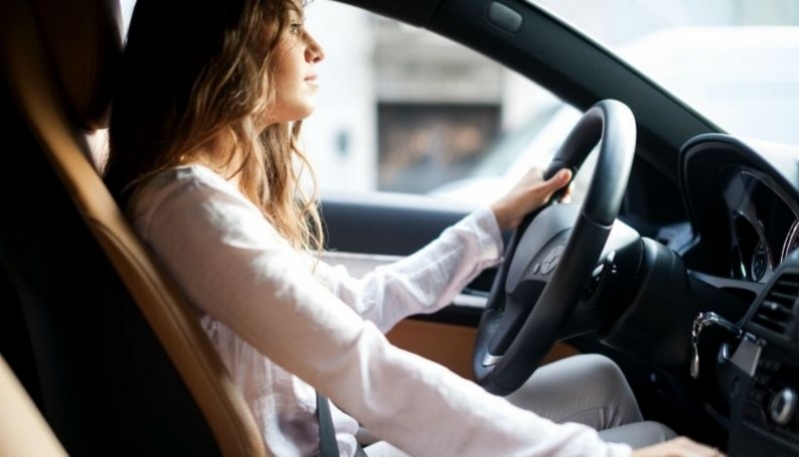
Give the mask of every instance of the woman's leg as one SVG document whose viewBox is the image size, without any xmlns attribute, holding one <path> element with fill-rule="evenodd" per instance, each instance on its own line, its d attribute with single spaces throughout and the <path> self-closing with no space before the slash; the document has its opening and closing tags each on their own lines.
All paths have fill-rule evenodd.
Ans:
<svg viewBox="0 0 799 457">
<path fill-rule="evenodd" d="M 606 440 L 625 442 L 635 447 L 653 444 L 677 436 L 666 426 L 653 422 L 644 422 L 635 397 L 620 368 L 609 358 L 596 354 L 583 354 L 569 357 L 539 368 L 521 388 L 506 397 L 511 403 L 557 422 L 579 422 L 597 429 Z"/>
<path fill-rule="evenodd" d="M 648 446 L 677 436 L 672 430 L 661 424 L 643 420 L 633 393 L 619 367 L 609 357 L 593 354 L 571 356 L 539 368 L 521 388 L 506 397 L 511 403 L 557 422 L 579 422 L 597 429 L 606 441 L 627 443 L 635 448 Z M 386 442 L 379 441 L 364 448 L 369 457 L 378 456 L 401 457 L 406 455 Z"/>
<path fill-rule="evenodd" d="M 643 420 L 639 408 L 632 391 L 619 367 L 610 359 L 602 355 L 586 354 L 568 357 L 539 368 L 521 388 L 506 397 L 510 402 L 557 422 L 579 422 L 600 430 Z"/>
</svg>

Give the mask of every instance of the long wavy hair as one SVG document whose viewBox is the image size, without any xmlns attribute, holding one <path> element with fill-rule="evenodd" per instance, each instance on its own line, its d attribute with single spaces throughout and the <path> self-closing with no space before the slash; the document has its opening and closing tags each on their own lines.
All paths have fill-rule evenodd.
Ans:
<svg viewBox="0 0 799 457">
<path fill-rule="evenodd" d="M 291 10 L 301 13 L 302 5 L 290 0 L 137 0 L 131 19 L 118 86 L 112 105 L 109 127 L 109 157 L 104 173 L 105 182 L 122 207 L 126 206 L 138 184 L 163 170 L 192 161 L 191 152 L 211 145 L 222 162 L 233 167 L 231 177 L 237 175 L 240 191 L 261 209 L 264 215 L 295 247 L 321 249 L 323 236 L 316 200 L 316 183 L 311 166 L 297 144 L 302 122 L 272 124 L 264 130 L 262 123 L 275 96 L 273 81 L 276 48 L 289 24 Z M 310 196 L 304 194 L 299 177 L 306 170 L 310 173 L 314 191 Z"/>
</svg>

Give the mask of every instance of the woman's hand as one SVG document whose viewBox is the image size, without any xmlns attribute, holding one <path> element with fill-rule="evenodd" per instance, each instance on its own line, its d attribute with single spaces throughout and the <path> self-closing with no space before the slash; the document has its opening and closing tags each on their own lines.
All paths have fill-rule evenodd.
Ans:
<svg viewBox="0 0 799 457">
<path fill-rule="evenodd" d="M 534 167 L 504 196 L 490 206 L 501 230 L 514 229 L 519 225 L 525 216 L 548 202 L 554 192 L 562 188 L 570 182 L 572 175 L 571 171 L 563 168 L 549 180 L 543 180 L 543 170 Z M 560 201 L 568 201 L 572 189 L 568 187 Z"/>
<path fill-rule="evenodd" d="M 724 457 L 724 454 L 718 450 L 696 442 L 686 437 L 679 437 L 647 447 L 637 449 L 632 452 L 632 457 Z"/>
</svg>

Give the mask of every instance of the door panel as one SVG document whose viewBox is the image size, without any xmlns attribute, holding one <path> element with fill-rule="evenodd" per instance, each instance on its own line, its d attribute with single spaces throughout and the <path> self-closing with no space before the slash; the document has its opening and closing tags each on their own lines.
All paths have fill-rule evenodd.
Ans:
<svg viewBox="0 0 799 457">
<path fill-rule="evenodd" d="M 472 365 L 472 352 L 476 335 L 476 328 L 445 323 L 424 321 L 411 318 L 400 323 L 388 333 L 387 337 L 392 344 L 445 366 L 457 374 L 467 379 L 474 380 Z M 575 347 L 567 343 L 557 343 L 541 363 L 544 365 L 553 361 L 579 353 Z"/>
<path fill-rule="evenodd" d="M 331 194 L 322 200 L 322 211 L 326 232 L 328 249 L 323 258 L 330 263 L 345 265 L 351 274 L 359 276 L 379 265 L 395 261 L 416 251 L 434 239 L 446 228 L 465 216 L 477 207 L 426 196 L 382 193 L 346 194 Z M 497 268 L 490 268 L 479 275 L 455 300 L 453 304 L 434 314 L 412 316 L 400 323 L 388 333 L 388 339 L 397 346 L 439 363 L 468 379 L 473 379 L 472 354 L 477 325 Z M 544 364 L 579 352 L 572 345 L 558 343 L 544 360 Z"/>
<path fill-rule="evenodd" d="M 426 358 L 444 365 L 452 371 L 468 379 L 473 379 L 472 360 L 472 351 L 476 334 L 476 329 L 472 327 L 410 319 L 406 319 L 389 332 L 387 336 L 392 344 Z"/>
<path fill-rule="evenodd" d="M 420 195 L 379 192 L 359 193 L 328 192 L 321 202 L 324 222 L 330 250 L 341 252 L 403 256 L 415 252 L 437 236 L 447 227 L 477 208 L 468 204 Z"/>
</svg>

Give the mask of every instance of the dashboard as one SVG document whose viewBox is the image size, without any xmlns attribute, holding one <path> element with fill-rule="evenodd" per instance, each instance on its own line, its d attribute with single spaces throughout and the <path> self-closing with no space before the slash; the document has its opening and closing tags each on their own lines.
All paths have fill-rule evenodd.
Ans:
<svg viewBox="0 0 799 457">
<path fill-rule="evenodd" d="M 696 242 L 684 255 L 687 267 L 727 281 L 726 286 L 748 287 L 758 295 L 750 301 L 744 314 L 728 313 L 720 318 L 728 323 L 728 339 L 718 349 L 713 386 L 728 408 L 725 422 L 729 432 L 728 453 L 731 457 L 757 455 L 799 455 L 799 304 L 799 152 L 799 148 L 767 143 L 747 141 L 721 134 L 708 134 L 691 139 L 680 152 L 680 176 L 682 188 Z"/>
<path fill-rule="evenodd" d="M 731 234 L 730 239 L 730 278 L 758 282 L 766 282 L 777 268 L 791 252 L 799 246 L 799 217 L 791 209 L 786 201 L 786 197 L 767 174 L 754 169 L 739 167 L 730 167 L 725 170 L 721 178 L 722 189 L 720 189 L 729 217 Z"/>
<path fill-rule="evenodd" d="M 765 284 L 788 255 L 799 246 L 799 148 L 751 140 L 746 141 L 724 134 L 699 135 L 690 141 L 681 150 L 680 177 L 686 205 L 697 242 L 685 256 L 689 268 L 720 277 L 752 283 Z"/>
</svg>

